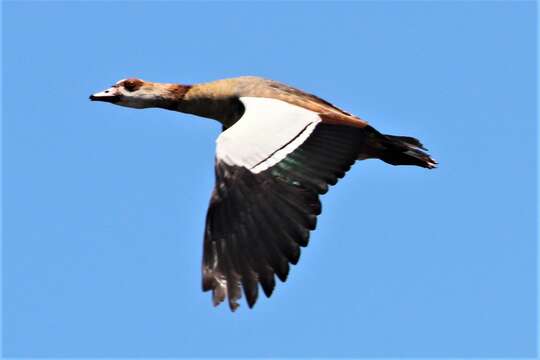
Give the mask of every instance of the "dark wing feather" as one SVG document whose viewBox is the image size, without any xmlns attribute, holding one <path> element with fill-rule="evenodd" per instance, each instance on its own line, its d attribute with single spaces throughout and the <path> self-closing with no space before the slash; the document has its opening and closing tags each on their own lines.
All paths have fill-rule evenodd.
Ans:
<svg viewBox="0 0 540 360">
<path fill-rule="evenodd" d="M 296 264 L 300 256 L 300 247 L 307 246 L 309 238 L 309 231 L 315 229 L 317 216 L 321 211 L 319 196 L 328 190 L 328 186 L 336 183 L 353 164 L 362 148 L 365 137 L 361 128 L 330 125 L 319 123 L 306 141 L 281 161 L 264 171 L 256 174 L 243 167 L 228 165 L 222 161 L 216 160 L 216 186 L 212 195 L 206 221 L 203 261 L 203 291 L 212 291 L 214 305 L 220 304 L 227 296 L 232 311 L 238 307 L 237 301 L 244 292 L 250 308 L 256 303 L 259 283 L 268 298 L 275 287 L 275 275 L 284 283 L 289 272 L 289 263 Z"/>
</svg>

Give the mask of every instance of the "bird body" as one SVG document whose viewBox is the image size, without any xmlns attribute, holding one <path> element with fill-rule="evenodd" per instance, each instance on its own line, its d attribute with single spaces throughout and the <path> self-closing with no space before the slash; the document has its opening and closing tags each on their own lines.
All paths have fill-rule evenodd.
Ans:
<svg viewBox="0 0 540 360">
<path fill-rule="evenodd" d="M 324 193 L 342 177 L 357 160 L 377 158 L 394 165 L 413 165 L 433 169 L 437 163 L 428 155 L 420 142 L 416 138 L 381 134 L 364 120 L 347 112 L 316 96 L 275 81 L 251 76 L 245 76 L 202 84 L 188 85 L 155 83 L 136 79 L 121 80 L 107 90 L 91 95 L 90 99 L 135 108 L 157 107 L 214 119 L 222 123 L 223 131 L 216 141 L 216 185 L 212 194 L 206 221 L 203 255 L 203 290 L 212 292 L 213 303 L 217 305 L 227 298 L 231 309 L 235 310 L 243 291 L 250 308 L 256 303 L 259 283 L 266 296 L 270 297 L 275 286 L 275 276 L 285 282 L 289 271 L 289 264 L 296 264 L 300 255 L 300 247 L 307 246 L 310 231 L 315 229 L 317 217 L 321 211 L 319 195 Z"/>
</svg>

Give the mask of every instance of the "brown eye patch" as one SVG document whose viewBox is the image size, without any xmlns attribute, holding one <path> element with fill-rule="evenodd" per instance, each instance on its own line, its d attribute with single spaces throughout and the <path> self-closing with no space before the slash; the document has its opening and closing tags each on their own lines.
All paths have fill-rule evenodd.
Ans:
<svg viewBox="0 0 540 360">
<path fill-rule="evenodd" d="M 135 91 L 141 87 L 143 83 L 144 82 L 138 79 L 126 79 L 122 84 L 122 85 L 127 91 L 131 92 Z"/>
</svg>

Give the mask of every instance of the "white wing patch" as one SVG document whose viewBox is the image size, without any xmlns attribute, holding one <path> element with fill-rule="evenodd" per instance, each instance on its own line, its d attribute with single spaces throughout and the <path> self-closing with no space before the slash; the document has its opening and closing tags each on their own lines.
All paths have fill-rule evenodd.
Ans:
<svg viewBox="0 0 540 360">
<path fill-rule="evenodd" d="M 239 97 L 245 107 L 245 113 L 235 124 L 220 135 L 216 141 L 217 145 L 216 152 L 217 158 L 229 165 L 242 166 L 247 168 L 254 173 L 258 173 L 267 169 L 285 158 L 288 154 L 292 152 L 306 140 L 321 120 L 317 113 L 295 105 L 276 99 L 256 97 Z"/>
</svg>

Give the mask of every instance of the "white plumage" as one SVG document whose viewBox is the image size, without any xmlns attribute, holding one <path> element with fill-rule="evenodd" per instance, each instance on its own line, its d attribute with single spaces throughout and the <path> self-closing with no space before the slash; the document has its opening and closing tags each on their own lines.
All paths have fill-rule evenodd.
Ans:
<svg viewBox="0 0 540 360">
<path fill-rule="evenodd" d="M 290 153 L 303 143 L 312 132 L 315 127 L 321 120 L 317 113 L 306 109 L 280 100 L 260 97 L 239 97 L 245 107 L 245 112 L 238 122 L 221 134 L 216 141 L 217 146 L 216 151 L 217 158 L 227 164 L 246 167 L 253 173 L 258 173 L 267 169 L 286 157 Z"/>
</svg>

